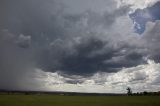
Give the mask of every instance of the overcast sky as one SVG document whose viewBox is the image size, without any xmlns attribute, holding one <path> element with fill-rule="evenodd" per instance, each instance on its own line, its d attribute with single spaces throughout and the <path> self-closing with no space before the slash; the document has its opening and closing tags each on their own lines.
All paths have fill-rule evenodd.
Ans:
<svg viewBox="0 0 160 106">
<path fill-rule="evenodd" d="M 23 90 L 34 90 L 57 91 L 93 92 L 110 93 L 125 93 L 127 87 L 132 87 L 133 92 L 148 91 L 160 91 L 160 49 L 159 45 L 160 37 L 160 12 L 159 14 L 160 4 L 159 0 L 81 0 L 5 0 L 1 0 L 0 3 L 0 89 Z"/>
</svg>

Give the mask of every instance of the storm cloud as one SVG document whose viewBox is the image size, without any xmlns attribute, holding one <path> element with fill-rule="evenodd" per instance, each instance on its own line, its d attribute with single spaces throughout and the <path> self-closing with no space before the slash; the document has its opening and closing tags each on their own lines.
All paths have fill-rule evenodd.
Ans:
<svg viewBox="0 0 160 106">
<path fill-rule="evenodd" d="M 53 80 L 57 80 L 61 83 L 73 84 L 90 83 L 86 78 L 91 78 L 97 73 L 106 73 L 109 75 L 121 73 L 124 68 L 128 68 L 130 72 L 131 68 L 147 64 L 148 60 L 154 60 L 158 65 L 160 49 L 157 45 L 159 44 L 159 20 L 150 22 L 146 21 L 146 28 L 142 34 L 135 33 L 133 21 L 130 14 L 133 8 L 130 4 L 118 5 L 118 1 L 108 0 L 104 2 L 110 5 L 104 9 L 105 8 L 100 6 L 98 10 L 91 5 L 89 0 L 85 8 L 81 9 L 80 7 L 76 7 L 77 4 L 72 3 L 71 0 L 67 2 L 63 0 L 58 1 L 54 0 L 13 0 L 15 1 L 7 0 L 1 0 L 0 3 L 0 71 L 0 83 L 1 88 L 26 89 L 32 89 L 33 84 L 32 82 L 37 81 L 37 86 L 41 86 L 35 78 L 33 81 L 27 77 L 32 77 L 37 76 L 35 70 L 39 69 L 38 73 L 43 75 L 59 76 Z M 132 80 L 144 80 L 146 76 L 141 73 L 137 72 Z M 94 81 L 98 84 L 102 84 L 103 81 Z M 28 81 L 31 86 L 29 86 L 23 84 Z M 76 8 L 74 11 L 71 12 L 72 8 Z M 103 0 L 98 3 L 103 4 Z M 154 8 L 155 4 L 153 7 L 145 7 L 148 8 Z M 85 3 L 83 0 L 81 3 Z M 46 81 L 42 82 L 46 84 Z M 94 5 L 96 5 L 95 1 Z"/>
</svg>

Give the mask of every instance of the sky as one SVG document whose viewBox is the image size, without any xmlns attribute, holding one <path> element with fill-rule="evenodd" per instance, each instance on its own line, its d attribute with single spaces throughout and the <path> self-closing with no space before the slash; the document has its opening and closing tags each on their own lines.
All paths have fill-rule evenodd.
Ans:
<svg viewBox="0 0 160 106">
<path fill-rule="evenodd" d="M 13 0 L 0 0 L 0 89 L 14 90 L 49 91 L 83 92 L 110 93 L 126 93 L 126 88 L 128 87 L 132 88 L 133 92 L 152 91 L 160 91 L 160 49 L 159 45 L 160 37 L 160 12 L 159 14 L 160 6 L 160 0 Z"/>
</svg>

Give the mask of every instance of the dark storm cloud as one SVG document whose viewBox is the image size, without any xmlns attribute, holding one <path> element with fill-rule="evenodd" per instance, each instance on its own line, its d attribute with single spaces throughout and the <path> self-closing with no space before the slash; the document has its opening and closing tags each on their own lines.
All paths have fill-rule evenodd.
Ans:
<svg viewBox="0 0 160 106">
<path fill-rule="evenodd" d="M 64 13 L 63 9 L 63 5 L 58 4 L 54 1 L 50 0 L 44 1 L 43 0 L 35 1 L 15 0 L 17 1 L 2 0 L 0 3 L 4 5 L 1 8 L 5 14 L 1 15 L 1 19 L 2 25 L 1 23 L 0 28 L 7 29 L 12 32 L 16 35 L 14 42 L 16 42 L 19 47 L 20 51 L 24 51 L 21 49 L 29 49 L 29 51 L 35 52 L 32 54 L 33 60 L 37 65 L 38 67 L 42 68 L 46 71 L 61 71 L 68 74 L 80 74 L 78 75 L 92 74 L 98 71 L 115 72 L 119 70 L 126 63 L 120 64 L 120 62 L 116 62 L 108 63 L 104 62 L 107 60 L 111 60 L 113 56 L 114 58 L 114 53 L 118 53 L 118 52 L 121 47 L 117 50 L 111 47 L 113 45 L 108 43 L 111 41 L 104 41 L 97 36 L 95 38 L 96 33 L 91 31 L 98 26 L 102 26 L 107 28 L 111 26 L 114 22 L 116 18 L 125 15 L 128 11 L 130 7 L 123 7 L 116 9 L 111 12 L 106 12 L 101 15 L 97 13 L 91 11 L 87 11 L 83 13 L 77 14 L 68 14 Z M 80 39 L 78 43 L 75 41 L 76 37 Z M 107 48 L 106 46 L 109 44 Z"/>
<path fill-rule="evenodd" d="M 4 36 L 6 34 L 1 34 L 1 37 L 5 37 L 2 39 L 7 39 L 0 42 L 1 43 L 0 50 L 4 52 L 0 54 L 1 58 L 0 62 L 3 67 L 1 70 L 1 74 L 5 70 L 9 70 L 7 73 L 13 69 L 15 69 L 13 73 L 17 73 L 17 68 L 22 67 L 30 67 L 30 63 L 33 62 L 36 68 L 41 68 L 45 71 L 55 72 L 59 71 L 66 74 L 86 75 L 90 75 L 100 71 L 111 73 L 112 72 L 117 72 L 124 67 L 130 67 L 145 63 L 144 57 L 147 56 L 148 51 L 145 51 L 145 46 L 140 46 L 140 48 L 138 44 L 130 44 L 130 41 L 123 40 L 114 42 L 115 39 L 122 39 L 117 35 L 112 35 L 106 34 L 106 39 L 102 38 L 100 33 L 96 32 L 100 26 L 107 30 L 109 29 L 112 31 L 111 27 L 118 18 L 127 14 L 130 8 L 126 6 L 118 8 L 112 11 L 107 11 L 102 14 L 97 13 L 93 11 L 88 10 L 83 13 L 77 14 L 65 13 L 65 7 L 63 4 L 59 4 L 53 0 L 17 0 L 13 1 L 5 0 L 0 0 L 0 23 L 1 21 L 0 28 L 3 29 L 8 29 L 11 34 Z M 9 62 L 14 66 L 18 66 L 15 68 L 8 68 L 9 64 L 5 62 L 8 58 L 13 60 Z M 5 53 L 13 53 L 8 55 Z M 13 35 L 11 38 L 9 35 Z M 126 34 L 126 38 L 128 37 Z M 21 68 L 18 70 L 22 70 Z"/>
<path fill-rule="evenodd" d="M 52 43 L 52 44 L 51 48 L 47 49 L 42 55 L 38 57 L 45 57 L 38 61 L 40 65 L 41 68 L 48 71 L 61 71 L 66 74 L 87 75 L 93 74 L 100 71 L 109 73 L 111 72 L 115 72 L 119 71 L 124 67 L 130 67 L 137 66 L 137 65 L 145 63 L 145 61 L 142 57 L 146 54 L 143 52 L 143 48 L 137 49 L 137 47 L 128 46 L 128 44 L 127 43 L 122 45 L 118 43 L 118 48 L 114 48 L 112 43 L 108 41 L 101 39 L 96 36 L 90 36 L 86 37 L 81 37 L 77 42 L 73 40 L 72 41 L 60 40 L 54 42 L 56 43 Z"/>
</svg>

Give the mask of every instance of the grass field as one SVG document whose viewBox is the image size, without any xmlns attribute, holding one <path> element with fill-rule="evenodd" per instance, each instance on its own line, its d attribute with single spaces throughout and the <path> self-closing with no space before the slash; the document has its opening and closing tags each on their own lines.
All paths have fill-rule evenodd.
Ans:
<svg viewBox="0 0 160 106">
<path fill-rule="evenodd" d="M 160 96 L 63 96 L 45 95 L 0 95 L 0 106 L 160 106 Z"/>
</svg>

